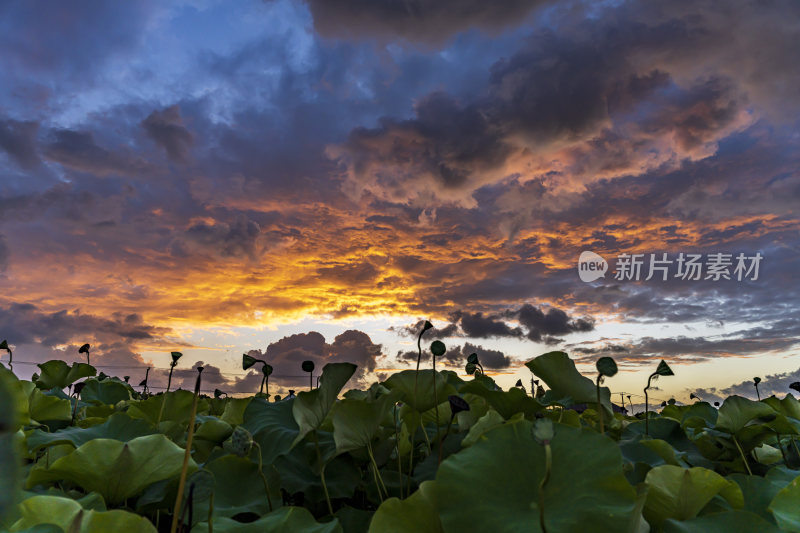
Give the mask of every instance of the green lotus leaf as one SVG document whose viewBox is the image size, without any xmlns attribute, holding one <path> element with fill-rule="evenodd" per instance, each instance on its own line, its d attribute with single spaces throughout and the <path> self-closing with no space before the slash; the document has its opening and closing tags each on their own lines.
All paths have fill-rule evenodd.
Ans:
<svg viewBox="0 0 800 533">
<path fill-rule="evenodd" d="M 253 366 L 258 360 L 255 358 L 247 354 L 243 354 L 242 367 L 243 370 L 246 370 Z"/>
<path fill-rule="evenodd" d="M 184 355 L 180 352 L 174 351 L 171 354 L 172 362 L 173 364 L 177 364 L 178 360 Z"/>
<path fill-rule="evenodd" d="M 497 411 L 490 409 L 471 426 L 466 436 L 462 442 L 462 446 L 467 447 L 473 444 L 486 432 L 505 423 L 505 419 Z"/>
<path fill-rule="evenodd" d="M 320 477 L 319 457 L 325 467 L 325 480 L 331 498 L 351 498 L 362 481 L 362 473 L 353 458 L 348 454 L 337 455 L 335 443 L 332 433 L 318 430 L 315 435 L 319 443 L 320 455 L 318 456 L 314 439 L 303 440 L 287 453 L 278 457 L 273 464 L 279 473 L 281 486 L 291 494 L 303 492 L 306 500 L 323 502 L 325 497 Z"/>
<path fill-rule="evenodd" d="M 753 513 L 741 510 L 735 510 L 710 514 L 684 521 L 667 520 L 664 524 L 663 533 L 720 533 L 743 532 L 774 533 L 782 533 L 776 526 Z"/>
<path fill-rule="evenodd" d="M 597 404 L 597 392 L 595 383 L 588 378 L 581 375 L 577 370 L 573 361 L 563 352 L 556 351 L 544 354 L 526 363 L 527 367 L 547 384 L 553 397 L 561 399 L 569 397 L 574 404 L 586 403 L 591 404 Z M 610 399 L 610 390 L 606 387 L 600 387 L 600 400 L 609 417 L 613 417 Z"/>
<path fill-rule="evenodd" d="M 126 499 L 137 495 L 150 484 L 177 476 L 181 471 L 184 454 L 184 450 L 172 442 L 162 433 L 135 438 L 126 443 L 110 439 L 94 439 L 82 445 L 68 455 L 53 462 L 46 468 L 38 465 L 31 470 L 26 484 L 27 488 L 54 481 L 69 481 L 88 491 L 95 491 L 101 494 L 109 505 L 123 504 Z M 190 459 L 190 470 L 194 471 L 198 466 Z"/>
<path fill-rule="evenodd" d="M 293 402 L 292 412 L 299 428 L 299 432 L 293 444 L 297 444 L 301 440 L 311 431 L 320 427 L 345 384 L 355 372 L 357 366 L 351 363 L 329 363 L 323 368 L 319 387 L 313 390 L 300 392 Z"/>
<path fill-rule="evenodd" d="M 28 382 L 23 382 L 17 379 L 15 375 L 10 371 L 0 366 L 0 387 L 5 391 L 3 394 L 3 406 L 7 406 L 2 409 L 3 415 L 9 429 L 15 431 L 30 422 L 28 398 L 31 392 L 35 387 Z"/>
<path fill-rule="evenodd" d="M 44 389 L 50 389 L 55 388 L 62 389 L 82 378 L 94 376 L 97 374 L 95 367 L 87 364 L 78 362 L 70 366 L 65 362 L 60 360 L 51 360 L 44 363 L 37 365 L 41 371 L 39 378 L 36 382 L 36 387 Z"/>
<path fill-rule="evenodd" d="M 121 401 L 126 401 L 131 399 L 132 388 L 123 382 L 112 379 L 106 379 L 100 382 L 96 379 L 87 379 L 81 393 L 81 400 L 88 402 L 94 402 L 104 405 L 114 405 Z"/>
<path fill-rule="evenodd" d="M 760 418 L 775 418 L 777 413 L 768 405 L 761 402 L 754 401 L 738 396 L 730 396 L 723 403 L 719 410 L 719 415 L 714 429 L 732 434 L 736 434 L 746 426 L 753 421 Z"/>
<path fill-rule="evenodd" d="M 230 398 L 226 399 L 226 404 L 220 419 L 233 426 L 242 424 L 244 412 L 252 400 L 252 396 L 245 398 Z"/>
<path fill-rule="evenodd" d="M 242 513 L 251 513 L 262 515 L 270 511 L 263 480 L 258 470 L 258 465 L 249 459 L 230 455 L 225 455 L 207 463 L 203 469 L 214 476 L 214 515 L 220 517 L 232 517 Z M 278 483 L 273 483 L 270 487 L 272 500 L 274 505 L 280 504 L 281 500 Z M 207 520 L 208 514 L 207 506 L 199 506 L 194 510 L 200 521 Z"/>
<path fill-rule="evenodd" d="M 719 413 L 717 409 L 707 402 L 697 402 L 690 405 L 683 406 L 675 405 L 667 405 L 661 412 L 661 416 L 667 418 L 671 418 L 683 424 L 690 418 L 701 418 L 706 422 L 706 426 L 711 427 L 715 425 L 718 418 Z"/>
<path fill-rule="evenodd" d="M 384 382 L 385 386 L 391 390 L 396 390 L 400 393 L 399 400 L 409 405 L 419 412 L 424 412 L 434 408 L 437 400 L 441 403 L 447 401 L 447 395 L 456 393 L 455 388 L 448 384 L 446 376 L 437 372 L 435 378 L 433 369 L 419 370 L 418 383 L 415 370 L 405 370 L 395 373 Z M 436 393 L 434 396 L 434 380 L 435 379 Z"/>
<path fill-rule="evenodd" d="M 369 533 L 405 532 L 424 533 L 443 533 L 443 529 L 438 516 L 435 500 L 434 481 L 425 481 L 420 486 L 411 496 L 404 500 L 393 497 L 384 501 L 376 511 L 369 526 Z"/>
<path fill-rule="evenodd" d="M 777 493 L 788 484 L 785 480 L 777 479 L 772 479 L 764 477 L 737 473 L 727 476 L 728 479 L 737 483 L 742 491 L 744 500 L 744 505 L 743 509 L 759 515 L 769 521 L 774 522 L 773 514 L 767 509 Z"/>
<path fill-rule="evenodd" d="M 468 375 L 474 375 L 476 371 L 477 367 L 475 363 L 470 362 L 465 365 L 465 370 Z"/>
<path fill-rule="evenodd" d="M 213 532 L 218 533 L 262 533 L 266 531 L 273 533 L 342 533 L 342 529 L 337 519 L 326 523 L 318 523 L 307 509 L 299 507 L 283 507 L 263 516 L 254 522 L 243 523 L 224 517 L 213 519 Z M 205 521 L 192 528 L 192 533 L 207 533 L 210 529 Z"/>
<path fill-rule="evenodd" d="M 18 386 L 18 382 L 11 372 L 0 368 L 0 421 L 0 525 L 15 505 L 21 480 L 19 458 L 16 452 L 15 434 L 19 426 L 20 414 L 17 408 L 17 398 L 23 397 Z"/>
<path fill-rule="evenodd" d="M 763 400 L 762 403 L 766 403 L 777 412 L 796 420 L 800 420 L 800 402 L 793 396 L 788 394 L 781 400 L 773 396 Z"/>
<path fill-rule="evenodd" d="M 596 363 L 596 367 L 600 375 L 607 377 L 612 377 L 617 374 L 618 370 L 616 363 L 611 357 L 600 357 Z"/>
<path fill-rule="evenodd" d="M 55 430 L 70 423 L 72 416 L 72 407 L 69 400 L 45 393 L 30 382 L 19 382 L 22 392 L 27 395 L 27 406 L 30 419 L 38 422 L 47 425 L 50 430 Z"/>
<path fill-rule="evenodd" d="M 193 437 L 198 440 L 203 440 L 219 444 L 226 440 L 232 434 L 233 430 L 231 425 L 224 421 L 212 416 L 207 416 L 202 420 L 198 417 L 199 425 Z"/>
<path fill-rule="evenodd" d="M 333 514 L 338 520 L 344 531 L 350 533 L 367 533 L 370 523 L 374 515 L 374 511 L 363 510 L 344 505 Z"/>
<path fill-rule="evenodd" d="M 155 427 L 158 422 L 162 403 L 164 400 L 164 413 L 160 420 L 176 422 L 181 425 L 188 424 L 191 414 L 191 409 L 194 399 L 193 393 L 187 390 L 177 390 L 166 393 L 166 400 L 163 395 L 151 396 L 147 400 L 137 401 L 131 401 L 127 414 L 133 418 L 144 419 Z M 209 407 L 208 399 L 202 398 L 198 400 L 197 415 L 207 413 Z"/>
<path fill-rule="evenodd" d="M 31 451 L 50 446 L 61 444 L 71 444 L 76 448 L 94 439 L 111 439 L 126 442 L 138 437 L 153 434 L 153 428 L 143 420 L 133 419 L 124 413 L 114 413 L 105 422 L 88 428 L 72 427 L 62 429 L 52 433 L 40 430 L 36 430 L 29 435 L 27 439 L 28 446 Z"/>
<path fill-rule="evenodd" d="M 472 394 L 479 396 L 485 399 L 491 407 L 495 409 L 503 418 L 508 419 L 518 413 L 522 413 L 529 418 L 532 418 L 535 414 L 544 410 L 544 406 L 535 399 L 529 396 L 519 388 L 512 388 L 508 391 L 498 390 L 490 390 L 478 381 L 477 377 L 476 380 L 467 382 L 459 388 L 459 392 L 463 395 Z"/>
<path fill-rule="evenodd" d="M 667 519 L 686 520 L 696 517 L 700 512 L 715 496 L 720 495 L 734 508 L 742 508 L 744 504 L 742 491 L 735 482 L 727 480 L 712 470 L 700 467 L 686 469 L 678 466 L 663 465 L 654 468 L 648 472 L 645 480 L 649 489 L 643 514 L 650 524 L 658 528 Z"/>
<path fill-rule="evenodd" d="M 272 464 L 276 458 L 288 452 L 291 448 L 300 431 L 293 414 L 293 401 L 284 401 L 270 403 L 261 399 L 253 399 L 245 409 L 241 426 L 249 431 L 261 448 L 262 460 L 265 465 Z"/>
<path fill-rule="evenodd" d="M 539 532 L 539 485 L 545 473 L 545 448 L 534 440 L 531 422 L 524 420 L 513 424 L 507 424 L 487 432 L 474 444 L 442 462 L 436 478 L 434 492 L 440 519 L 445 531 Z M 582 531 L 591 523 L 591 532 L 598 533 L 626 531 L 629 522 L 634 519 L 636 492 L 622 474 L 622 457 L 614 442 L 590 429 L 578 429 L 555 423 L 552 445 L 552 471 L 544 490 L 544 512 L 547 531 Z M 474 491 L 480 489 L 479 497 Z"/>
<path fill-rule="evenodd" d="M 477 365 L 479 361 L 478 355 L 475 353 L 473 353 L 469 355 L 467 359 L 468 363 L 469 363 Z"/>
<path fill-rule="evenodd" d="M 77 501 L 67 498 L 54 496 L 40 495 L 25 499 L 19 506 L 22 517 L 11 526 L 11 531 L 22 531 L 42 524 L 53 524 L 70 533 L 106 533 L 110 531 L 116 531 L 128 533 L 157 533 L 156 527 L 146 518 L 123 510 L 101 511 L 85 510 Z"/>
<path fill-rule="evenodd" d="M 797 505 L 800 500 L 800 476 L 798 476 L 776 494 L 768 508 L 772 513 L 778 525 L 781 529 L 795 533 L 800 532 L 800 506 Z"/>
<path fill-rule="evenodd" d="M 340 453 L 365 447 L 371 442 L 377 431 L 383 418 L 396 401 L 399 395 L 399 391 L 394 391 L 372 402 L 352 399 L 343 399 L 337 405 L 333 413 L 334 438 L 336 445 L 337 452 Z"/>
</svg>

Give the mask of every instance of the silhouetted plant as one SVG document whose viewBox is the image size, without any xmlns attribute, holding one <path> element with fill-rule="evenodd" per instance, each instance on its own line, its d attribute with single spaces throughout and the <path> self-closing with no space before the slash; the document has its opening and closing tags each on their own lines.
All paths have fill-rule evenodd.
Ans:
<svg viewBox="0 0 800 533">
<path fill-rule="evenodd" d="M 433 376 L 433 389 L 434 401 L 435 417 L 437 438 L 437 442 L 441 448 L 440 431 L 438 404 L 436 381 L 437 373 L 436 375 L 435 363 L 436 357 L 441 357 L 446 351 L 445 345 L 441 341 L 437 340 L 432 343 L 430 347 L 432 354 Z"/>
<path fill-rule="evenodd" d="M 760 401 L 760 392 L 758 388 L 759 383 L 761 382 L 761 378 L 759 377 L 754 377 L 753 380 L 755 389 L 756 389 L 758 401 Z"/>
<path fill-rule="evenodd" d="M 168 376 L 168 383 L 163 397 L 162 398 L 162 402 L 158 418 L 157 427 L 159 423 L 160 424 L 165 406 L 167 394 L 169 392 L 171 384 L 171 378 L 173 374 L 173 371 L 179 360 L 184 355 L 180 352 L 176 352 L 171 352 L 171 357 L 170 368 Z"/>
<path fill-rule="evenodd" d="M 13 355 L 12 351 L 9 346 L 7 340 L 3 339 L 0 343 L 0 350 L 5 350 L 9 355 L 9 364 L 10 368 L 13 363 Z"/>
<path fill-rule="evenodd" d="M 421 339 L 424 333 L 430 329 L 434 326 L 427 320 L 423 323 L 423 327 L 418 336 L 418 358 L 416 367 L 415 382 L 415 387 L 414 396 L 416 401 L 418 397 L 418 382 L 419 370 L 421 359 Z"/>
<path fill-rule="evenodd" d="M 648 391 L 651 385 L 651 381 L 660 377 L 658 376 L 671 376 L 675 374 L 663 359 L 659 364 L 655 372 L 650 375 L 648 379 L 647 385 L 644 389 L 645 399 L 645 415 L 646 429 L 645 434 L 649 436 L 649 410 Z"/>
<path fill-rule="evenodd" d="M 479 360 L 477 353 L 473 353 L 468 356 L 467 363 L 465 367 L 467 374 L 471 375 L 475 374 L 479 371 L 481 375 L 485 375 L 484 370 Z"/>
<path fill-rule="evenodd" d="M 90 361 L 90 344 L 86 343 L 79 348 L 79 354 L 85 353 L 87 358 L 87 364 L 91 364 Z"/>
<path fill-rule="evenodd" d="M 198 365 L 197 369 L 198 373 L 195 384 L 194 395 L 187 436 L 184 458 L 178 486 L 170 532 L 177 533 L 180 519 L 179 515 L 185 487 L 189 461 L 192 448 L 192 443 L 197 412 L 197 407 L 201 384 L 201 379 L 203 367 Z M 174 361 L 178 360 L 173 355 Z M 174 354 L 179 352 L 172 352 Z"/>
<path fill-rule="evenodd" d="M 800 393 L 800 382 L 794 382 L 789 385 L 790 390 L 791 389 L 794 390 L 799 393 Z"/>
<path fill-rule="evenodd" d="M 598 371 L 598 376 L 596 380 L 596 388 L 598 412 L 599 416 L 600 433 L 604 435 L 604 411 L 601 402 L 600 386 L 606 377 L 613 377 L 619 371 L 615 362 L 611 357 L 601 357 L 596 363 L 596 367 Z"/>
<path fill-rule="evenodd" d="M 259 394 L 264 393 L 264 389 L 266 384 L 266 392 L 268 395 L 268 379 L 273 371 L 273 367 L 264 360 L 262 359 L 255 358 L 247 354 L 243 354 L 242 366 L 243 370 L 247 370 L 257 363 L 262 363 L 262 378 L 259 390 Z"/>
<path fill-rule="evenodd" d="M 309 383 L 310 389 L 308 390 L 313 390 L 313 373 L 315 366 L 314 362 L 310 360 L 302 361 L 301 367 L 303 371 L 309 373 Z"/>
<path fill-rule="evenodd" d="M 551 441 L 554 436 L 554 427 L 551 419 L 547 418 L 536 419 L 536 421 L 532 428 L 532 433 L 535 440 L 545 448 L 545 472 L 539 486 L 538 500 L 539 508 L 539 523 L 542 533 L 547 533 L 545 522 L 544 491 L 552 470 L 552 458 Z"/>
<path fill-rule="evenodd" d="M 148 380 L 150 368 L 149 366 L 146 370 L 146 374 L 144 379 L 140 382 L 139 386 L 144 388 L 143 389 L 142 394 L 146 395 L 148 391 Z"/>
<path fill-rule="evenodd" d="M 442 450 L 450 430 L 453 421 L 455 417 L 459 412 L 467 411 L 471 410 L 469 404 L 462 398 L 456 395 L 450 395 L 448 397 L 451 413 L 450 419 L 444 435 L 439 446 L 438 459 L 438 463 L 441 464 L 442 458 Z"/>
</svg>

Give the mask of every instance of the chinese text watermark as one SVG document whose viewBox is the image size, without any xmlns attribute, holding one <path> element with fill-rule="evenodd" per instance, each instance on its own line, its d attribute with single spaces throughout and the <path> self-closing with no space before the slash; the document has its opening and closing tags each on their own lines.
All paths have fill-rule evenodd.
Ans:
<svg viewBox="0 0 800 533">
<path fill-rule="evenodd" d="M 729 280 L 741 281 L 746 280 L 756 281 L 759 276 L 759 269 L 763 257 L 759 251 L 753 255 L 724 253 L 709 253 L 705 254 L 681 252 L 677 254 L 659 253 L 649 253 L 620 254 L 616 257 L 614 279 L 620 281 L 640 281 L 677 279 L 684 280 L 708 280 L 712 281 Z M 583 251 L 578 260 L 578 271 L 581 281 L 590 282 L 605 276 L 609 268 L 608 263 L 602 256 L 590 251 Z"/>
</svg>

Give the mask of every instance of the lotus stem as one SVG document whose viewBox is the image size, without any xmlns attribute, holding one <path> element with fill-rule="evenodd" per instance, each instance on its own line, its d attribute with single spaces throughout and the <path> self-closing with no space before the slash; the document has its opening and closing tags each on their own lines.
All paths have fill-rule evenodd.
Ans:
<svg viewBox="0 0 800 533">
<path fill-rule="evenodd" d="M 399 434 L 397 424 L 397 404 L 395 401 L 394 408 L 394 418 L 395 440 L 395 445 L 397 458 L 398 468 L 398 473 L 400 480 L 400 497 L 403 498 L 403 490 L 402 467 L 402 463 L 400 455 L 399 446 Z"/>
<path fill-rule="evenodd" d="M 432 353 L 433 371 L 433 384 L 434 404 L 436 428 L 436 434 L 437 446 L 441 447 L 440 435 L 439 416 L 438 404 L 437 389 L 436 378 L 437 376 L 435 366 L 435 362 L 436 356 Z"/>
<path fill-rule="evenodd" d="M 439 444 L 438 451 L 438 465 L 441 465 L 442 459 L 442 453 L 444 442 L 445 442 L 451 428 L 453 420 L 454 420 L 455 414 L 451 414 L 451 417 L 446 428 L 444 436 Z"/>
<path fill-rule="evenodd" d="M 175 362 L 170 363 L 170 368 L 168 378 L 168 382 L 166 390 L 163 397 L 156 426 L 157 429 L 162 419 L 166 401 L 167 395 L 169 391 L 171 384 L 171 379 L 175 365 Z"/>
<path fill-rule="evenodd" d="M 182 468 L 177 493 L 170 532 L 176 533 L 178 528 L 180 508 L 186 483 L 188 465 L 191 453 L 192 441 L 194 433 L 194 427 L 196 418 L 198 401 L 203 367 L 198 367 L 198 374 L 196 381 L 189 426 L 188 430 L 186 446 Z"/>
<path fill-rule="evenodd" d="M 780 433 L 776 432 L 777 440 L 777 444 L 782 455 L 783 460 L 785 465 L 788 466 L 788 461 L 781 442 L 781 437 Z"/>
<path fill-rule="evenodd" d="M 316 430 L 313 430 L 316 453 L 320 472 L 320 477 L 324 492 L 328 509 L 331 516 L 335 513 L 333 513 L 332 505 L 329 494 L 324 475 L 325 464 L 323 464 L 320 451 L 318 438 Z"/>
<path fill-rule="evenodd" d="M 733 440 L 737 448 L 744 463 L 744 465 L 749 475 L 753 475 L 746 458 L 745 454 L 744 454 L 742 449 L 735 436 L 734 434 L 733 436 Z"/>
<path fill-rule="evenodd" d="M 388 498 L 388 491 L 386 488 L 374 457 L 371 444 L 368 441 L 367 446 L 367 450 L 371 463 L 373 469 L 373 473 L 375 478 L 376 487 L 382 503 L 384 499 L 381 490 L 382 488 Z"/>
<path fill-rule="evenodd" d="M 544 510 L 544 489 L 549 479 L 552 465 L 552 453 L 549 439 L 543 442 L 545 450 L 545 473 L 543 478 L 540 483 L 538 496 L 539 506 L 539 522 L 542 533 L 547 533 L 545 522 Z"/>
<path fill-rule="evenodd" d="M 420 420 L 419 425 L 422 430 L 428 449 L 428 454 L 432 453 L 432 448 L 430 440 L 422 421 L 422 418 L 420 416 Z"/>
<path fill-rule="evenodd" d="M 214 501 L 214 493 L 212 492 L 209 499 L 209 503 L 208 524 L 208 533 L 213 533 L 213 523 Z"/>
<path fill-rule="evenodd" d="M 596 384 L 597 400 L 600 432 L 602 436 L 604 433 L 604 414 L 603 409 L 601 403 L 600 386 L 600 382 L 602 378 L 602 374 L 597 376 Z"/>
<path fill-rule="evenodd" d="M 267 478 L 263 472 L 263 468 L 262 451 L 260 445 L 253 439 L 253 446 L 255 446 L 258 452 L 258 467 L 259 473 L 263 483 L 267 497 L 270 513 L 273 509 L 273 505 L 271 499 L 269 487 Z"/>
</svg>

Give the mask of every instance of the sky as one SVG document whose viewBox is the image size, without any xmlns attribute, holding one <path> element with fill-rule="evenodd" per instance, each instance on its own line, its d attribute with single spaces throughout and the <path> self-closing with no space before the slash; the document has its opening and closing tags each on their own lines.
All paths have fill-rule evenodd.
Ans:
<svg viewBox="0 0 800 533">
<path fill-rule="evenodd" d="M 423 319 L 435 324 L 422 343 L 441 338 L 448 350 L 436 367 L 464 373 L 465 358 L 473 352 L 502 387 L 531 383 L 526 361 L 552 350 L 567 351 L 583 373 L 594 378 L 597 357 L 614 356 L 621 371 L 605 385 L 639 403 L 646 378 L 664 358 L 676 375 L 660 379 L 650 397 L 688 402 L 690 392 L 711 401 L 734 393 L 754 397 L 753 376 L 760 376 L 762 394 L 784 395 L 800 375 L 800 208 L 800 4 L 793 0 L 670 1 L 284 0 L 225 2 L 215 0 L 58 3 L 12 0 L 0 3 L 0 336 L 12 345 L 16 372 L 27 377 L 46 359 L 84 360 L 77 347 L 89 342 L 91 362 L 107 374 L 126 375 L 137 384 L 151 365 L 150 386 L 164 386 L 170 351 L 183 352 L 174 383 L 190 388 L 197 364 L 204 364 L 204 389 L 240 393 L 256 391 L 261 375 L 241 370 L 243 352 L 265 359 L 274 367 L 270 393 L 307 386 L 300 362 L 354 361 L 360 368 L 349 386 L 360 387 L 416 364 L 416 337 Z M 578 257 L 589 251 L 605 276 L 582 281 Z M 638 276 L 629 268 L 631 256 L 643 262 Z M 683 261 L 693 257 L 700 270 L 690 274 Z"/>
</svg>

